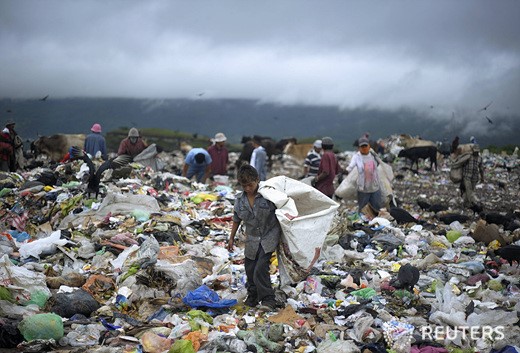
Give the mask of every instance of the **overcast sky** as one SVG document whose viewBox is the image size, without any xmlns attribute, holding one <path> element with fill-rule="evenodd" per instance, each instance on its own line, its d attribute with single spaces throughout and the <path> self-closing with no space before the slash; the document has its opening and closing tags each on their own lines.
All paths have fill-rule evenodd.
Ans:
<svg viewBox="0 0 520 353">
<path fill-rule="evenodd" d="M 478 113 L 519 115 L 520 109 L 520 0 L 380 1 L 265 0 L 163 1 L 96 1 L 0 0 L 0 98 L 80 97 L 192 98 L 197 99 L 228 98 L 247 98 L 286 104 L 298 103 L 336 105 L 342 108 L 366 107 L 388 109 L 407 107 L 446 117 L 471 114 L 493 101 L 487 111 Z"/>
</svg>

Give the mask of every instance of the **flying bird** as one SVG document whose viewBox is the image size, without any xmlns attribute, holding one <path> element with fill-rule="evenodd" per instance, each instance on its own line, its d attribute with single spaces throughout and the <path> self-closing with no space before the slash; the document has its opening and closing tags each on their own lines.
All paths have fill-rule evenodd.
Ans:
<svg viewBox="0 0 520 353">
<path fill-rule="evenodd" d="M 49 96 L 50 95 L 46 95 L 46 96 L 40 99 L 40 101 L 46 101 Z"/>
<path fill-rule="evenodd" d="M 205 93 L 206 92 L 203 92 L 196 94 L 200 97 L 204 95 Z"/>
<path fill-rule="evenodd" d="M 493 121 L 487 116 L 485 117 L 490 124 L 493 124 Z"/>
<path fill-rule="evenodd" d="M 487 108 L 494 102 L 492 101 L 484 107 L 478 110 L 477 112 L 479 112 L 487 110 Z"/>
</svg>

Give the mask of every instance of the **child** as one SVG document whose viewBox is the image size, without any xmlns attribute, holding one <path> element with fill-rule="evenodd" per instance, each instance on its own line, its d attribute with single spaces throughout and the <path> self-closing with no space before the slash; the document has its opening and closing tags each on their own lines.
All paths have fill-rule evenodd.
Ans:
<svg viewBox="0 0 520 353">
<path fill-rule="evenodd" d="M 257 170 L 253 166 L 245 165 L 238 170 L 237 178 L 243 189 L 242 193 L 237 196 L 234 206 L 233 222 L 227 250 L 233 251 L 235 234 L 242 220 L 245 225 L 245 268 L 247 279 L 246 285 L 248 296 L 244 303 L 248 306 L 255 307 L 260 301 L 264 310 L 273 310 L 277 307 L 269 273 L 270 258 L 277 247 L 281 236 L 281 228 L 275 214 L 275 205 L 258 193 L 259 177 Z"/>
<path fill-rule="evenodd" d="M 358 192 L 358 212 L 361 212 L 364 207 L 369 203 L 375 210 L 379 211 L 382 206 L 382 196 L 380 186 L 380 182 L 378 174 L 377 167 L 382 161 L 376 153 L 371 150 L 368 139 L 365 137 L 361 137 L 358 141 L 359 150 L 353 157 L 347 169 L 349 173 L 356 167 L 358 171 L 358 178 L 357 182 Z"/>
</svg>

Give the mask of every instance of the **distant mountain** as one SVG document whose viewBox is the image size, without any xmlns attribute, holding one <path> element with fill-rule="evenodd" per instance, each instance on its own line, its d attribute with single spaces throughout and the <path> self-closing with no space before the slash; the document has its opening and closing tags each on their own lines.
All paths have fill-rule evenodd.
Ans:
<svg viewBox="0 0 520 353">
<path fill-rule="evenodd" d="M 310 138 L 331 136 L 339 149 L 352 149 L 352 142 L 364 133 L 369 132 L 374 139 L 398 133 L 406 133 L 420 136 L 425 139 L 441 141 L 445 138 L 451 141 L 456 134 L 465 142 L 470 139 L 463 132 L 468 122 L 428 119 L 411 110 L 387 111 L 368 109 L 341 110 L 333 106 L 279 105 L 249 100 L 227 99 L 216 100 L 160 99 L 78 98 L 56 99 L 49 97 L 46 101 L 36 100 L 0 99 L 0 122 L 10 118 L 16 121 L 16 129 L 23 138 L 33 138 L 39 135 L 48 135 L 56 133 L 87 133 L 94 122 L 102 124 L 103 133 L 122 127 L 161 128 L 210 136 L 220 131 L 224 132 L 231 143 L 238 143 L 243 135 L 257 135 L 270 136 L 277 140 L 284 137 Z M 496 124 L 492 125 L 482 118 L 482 127 L 495 129 L 481 135 L 474 135 L 482 146 L 493 145 L 519 144 L 520 118 L 517 116 L 494 118 Z"/>
</svg>

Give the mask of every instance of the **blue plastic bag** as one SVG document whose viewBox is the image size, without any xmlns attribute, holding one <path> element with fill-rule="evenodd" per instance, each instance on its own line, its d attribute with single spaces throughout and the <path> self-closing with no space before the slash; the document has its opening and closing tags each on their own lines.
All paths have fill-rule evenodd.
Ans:
<svg viewBox="0 0 520 353">
<path fill-rule="evenodd" d="M 237 299 L 220 299 L 217 293 L 213 291 L 205 285 L 203 285 L 193 291 L 188 292 L 186 296 L 183 298 L 183 302 L 189 306 L 195 308 L 201 307 L 220 308 L 224 308 L 233 306 L 237 304 Z"/>
</svg>

